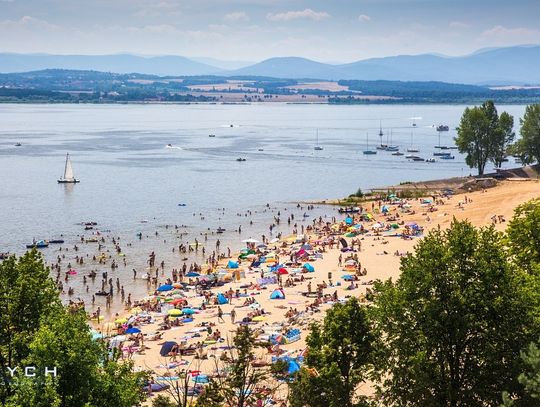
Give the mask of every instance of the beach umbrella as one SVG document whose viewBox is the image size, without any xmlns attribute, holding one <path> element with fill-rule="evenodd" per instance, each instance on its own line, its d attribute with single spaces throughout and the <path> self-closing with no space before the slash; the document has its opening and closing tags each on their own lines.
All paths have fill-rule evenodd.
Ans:
<svg viewBox="0 0 540 407">
<path fill-rule="evenodd" d="M 166 285 L 161 285 L 157 290 L 158 292 L 169 291 L 173 289 L 173 286 L 169 284 L 164 284 Z"/>
<path fill-rule="evenodd" d="M 178 317 L 182 315 L 182 311 L 178 309 L 171 309 L 168 311 L 168 315 L 174 317 Z"/>
<path fill-rule="evenodd" d="M 280 268 L 277 272 L 277 274 L 282 275 L 284 275 L 289 274 L 287 270 L 284 268 Z"/>
<path fill-rule="evenodd" d="M 255 239 L 251 238 L 249 238 L 241 241 L 244 243 L 259 243 L 259 241 Z"/>
<path fill-rule="evenodd" d="M 252 321 L 257 322 L 261 322 L 265 320 L 266 319 L 262 316 L 257 316 L 253 318 Z"/>
<path fill-rule="evenodd" d="M 347 266 L 354 266 L 358 263 L 354 260 L 353 259 L 345 261 L 344 265 Z"/>
<path fill-rule="evenodd" d="M 353 219 L 351 217 L 347 217 L 345 220 L 345 223 L 348 225 L 352 225 L 353 223 Z"/>
<path fill-rule="evenodd" d="M 127 322 L 127 319 L 125 318 L 119 318 L 115 320 L 115 323 L 118 324 L 122 324 Z"/>
<path fill-rule="evenodd" d="M 129 328 L 124 332 L 128 334 L 133 334 L 140 333 L 141 331 L 140 329 L 135 327 L 130 327 L 132 328 Z"/>
<path fill-rule="evenodd" d="M 185 318 L 181 321 L 184 323 L 188 323 L 193 321 L 194 319 L 190 317 L 189 318 Z"/>
<path fill-rule="evenodd" d="M 173 305 L 177 305 L 184 302 L 185 301 L 181 298 L 174 298 L 176 299 L 172 299 L 169 303 Z"/>
<path fill-rule="evenodd" d="M 171 341 L 167 341 L 163 343 L 163 344 L 160 351 L 160 355 L 164 357 L 168 355 L 171 351 L 174 346 L 177 345 L 177 342 Z"/>
<path fill-rule="evenodd" d="M 190 271 L 192 272 L 188 272 L 186 275 L 186 277 L 200 277 L 200 274 L 196 272 Z"/>
<path fill-rule="evenodd" d="M 306 250 L 313 250 L 313 249 L 312 245 L 311 245 L 307 243 L 303 245 L 302 244 L 301 249 Z"/>
<path fill-rule="evenodd" d="M 195 313 L 196 311 L 194 309 L 190 308 L 186 308 L 182 310 L 183 314 L 187 315 L 191 315 Z"/>
<path fill-rule="evenodd" d="M 373 224 L 372 227 L 374 229 L 379 229 L 383 227 L 382 224 L 377 222 L 378 223 Z"/>
</svg>

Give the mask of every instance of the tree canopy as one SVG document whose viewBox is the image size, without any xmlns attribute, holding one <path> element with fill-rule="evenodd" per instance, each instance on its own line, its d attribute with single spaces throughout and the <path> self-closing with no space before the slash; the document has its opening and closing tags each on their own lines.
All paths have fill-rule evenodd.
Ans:
<svg viewBox="0 0 540 407">
<path fill-rule="evenodd" d="M 472 168 L 477 168 L 479 176 L 484 174 L 486 164 L 490 161 L 494 163 L 496 167 L 500 167 L 507 153 L 508 146 L 514 140 L 513 123 L 513 117 L 504 111 L 499 117 L 495 106 L 492 101 L 487 101 L 480 106 L 476 106 L 471 108 L 466 108 L 461 118 L 460 124 L 457 130 L 458 134 L 455 140 L 458 149 L 461 153 L 466 154 L 466 163 Z"/>
<path fill-rule="evenodd" d="M 514 393 L 521 393 L 522 389 L 517 380 L 520 363 L 519 352 L 534 336 L 534 320 L 528 311 L 527 291 L 523 289 L 523 280 L 519 272 L 511 267 L 501 234 L 492 227 L 477 229 L 465 221 L 454 221 L 448 230 L 434 230 L 417 245 L 415 253 L 402 259 L 401 275 L 396 283 L 388 281 L 376 285 L 375 305 L 372 310 L 375 329 L 379 342 L 380 356 L 376 364 L 381 385 L 379 389 L 386 405 L 405 406 L 480 406 L 500 404 L 502 390 L 507 389 Z"/>
</svg>

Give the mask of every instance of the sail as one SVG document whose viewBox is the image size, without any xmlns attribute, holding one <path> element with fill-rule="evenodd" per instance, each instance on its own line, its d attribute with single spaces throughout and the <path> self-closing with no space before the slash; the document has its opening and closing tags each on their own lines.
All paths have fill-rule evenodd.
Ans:
<svg viewBox="0 0 540 407">
<path fill-rule="evenodd" d="M 66 161 L 64 175 L 64 180 L 69 181 L 75 180 L 74 179 L 74 178 L 72 166 L 71 161 L 68 154 L 66 157 Z"/>
</svg>

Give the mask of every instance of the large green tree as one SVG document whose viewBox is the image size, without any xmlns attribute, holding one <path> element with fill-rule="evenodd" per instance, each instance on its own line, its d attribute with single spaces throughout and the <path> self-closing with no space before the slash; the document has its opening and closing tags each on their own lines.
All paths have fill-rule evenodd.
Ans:
<svg viewBox="0 0 540 407">
<path fill-rule="evenodd" d="M 0 383 L 0 404 L 13 390 L 9 384 L 10 376 L 7 368 L 17 366 L 27 357 L 30 351 L 28 345 L 33 335 L 39 328 L 44 317 L 55 313 L 62 309 L 57 290 L 49 275 L 49 270 L 45 265 L 40 253 L 34 250 L 18 258 L 11 256 L 0 263 Z"/>
<path fill-rule="evenodd" d="M 520 369 L 520 350 L 534 338 L 537 330 L 529 308 L 528 290 L 524 289 L 524 276 L 510 264 L 502 235 L 492 227 L 476 229 L 469 222 L 454 221 L 448 230 L 435 229 L 417 245 L 415 253 L 402 259 L 401 274 L 397 282 L 387 281 L 376 285 L 375 305 L 372 309 L 374 325 L 380 341 L 380 356 L 376 364 L 381 383 L 380 390 L 387 406 L 483 406 L 500 404 L 502 390 L 506 389 L 515 395 L 524 392 L 517 380 Z"/>
<path fill-rule="evenodd" d="M 524 164 L 540 163 L 540 104 L 533 104 L 526 107 L 524 117 L 520 121 L 521 127 L 520 131 L 521 137 L 516 143 L 514 153 L 518 155 Z"/>
<path fill-rule="evenodd" d="M 358 385 L 366 379 L 372 362 L 373 351 L 372 347 L 373 337 L 365 308 L 361 306 L 357 299 L 353 298 L 342 304 L 336 304 L 331 308 L 327 312 L 322 325 L 314 324 L 310 327 L 310 333 L 306 341 L 308 349 L 305 366 L 300 371 L 291 385 L 290 403 L 292 407 L 347 407 L 364 405 L 364 401 L 355 396 Z"/>
<path fill-rule="evenodd" d="M 461 119 L 460 124 L 457 130 L 458 134 L 455 140 L 458 149 L 461 153 L 466 154 L 466 163 L 472 168 L 478 168 L 478 175 L 483 175 L 486 164 L 490 161 L 494 163 L 496 167 L 500 167 L 507 152 L 508 146 L 514 140 L 513 123 L 513 117 L 505 112 L 499 116 L 493 101 L 488 101 L 479 106 L 465 109 Z"/>
<path fill-rule="evenodd" d="M 71 312 L 61 305 L 57 291 L 41 256 L 34 250 L 17 259 L 14 255 L 0 264 L 0 364 L 0 370 L 5 384 L 0 386 L 0 404 L 9 406 L 100 407 L 112 406 L 131 407 L 140 403 L 145 396 L 142 390 L 143 373 L 133 372 L 131 363 L 120 363 L 115 355 L 110 355 L 104 343 L 93 341 L 84 311 Z M 26 377 L 22 372 L 25 366 L 34 367 L 35 377 Z M 56 375 L 44 373 L 46 369 L 56 369 Z M 8 367 L 18 368 L 13 378 Z"/>
</svg>

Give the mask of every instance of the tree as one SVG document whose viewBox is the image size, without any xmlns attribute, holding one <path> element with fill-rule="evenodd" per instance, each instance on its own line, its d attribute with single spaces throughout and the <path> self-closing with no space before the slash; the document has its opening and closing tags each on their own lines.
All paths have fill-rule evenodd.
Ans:
<svg viewBox="0 0 540 407">
<path fill-rule="evenodd" d="M 343 304 L 336 304 L 328 310 L 322 325 L 314 324 L 310 327 L 310 333 L 306 341 L 308 352 L 305 365 L 297 376 L 291 386 L 290 402 L 293 407 L 307 406 L 312 407 L 348 407 L 362 405 L 362 400 L 355 400 L 355 393 L 359 384 L 366 379 L 372 360 L 372 346 L 373 338 L 365 309 L 361 306 L 357 299 L 353 298 Z"/>
<path fill-rule="evenodd" d="M 520 119 L 521 128 L 520 132 L 521 138 L 516 144 L 515 152 L 521 159 L 524 164 L 530 164 L 534 162 L 540 163 L 540 104 L 533 104 L 526 107 L 525 113 L 523 119 Z"/>
<path fill-rule="evenodd" d="M 89 406 L 102 407 L 110 406 L 131 407 L 140 403 L 145 397 L 142 388 L 145 372 L 133 373 L 131 363 L 119 363 L 116 355 L 111 356 L 104 343 L 93 341 L 84 311 L 69 311 L 61 305 L 56 289 L 41 256 L 34 250 L 17 259 L 14 255 L 0 264 L 0 292 L 2 296 L 0 319 L 0 353 L 2 365 L 1 374 L 6 375 L 8 366 L 15 367 L 31 366 L 35 368 L 35 377 L 27 377 L 23 374 L 8 377 L 8 386 L 0 386 L 0 405 L 23 406 L 85 407 Z M 50 370 L 56 368 L 56 375 Z"/>
<path fill-rule="evenodd" d="M 480 406 L 500 404 L 502 390 L 507 389 L 514 394 L 522 394 L 523 390 L 517 380 L 520 364 L 519 352 L 539 332 L 529 309 L 528 291 L 524 289 L 522 273 L 511 267 L 503 237 L 493 227 L 476 229 L 469 222 L 454 221 L 448 230 L 434 230 L 417 245 L 415 253 L 402 259 L 401 274 L 395 284 L 391 280 L 376 284 L 375 306 L 371 309 L 374 326 L 379 338 L 379 358 L 375 364 L 380 382 L 379 391 L 388 406 Z"/>
<path fill-rule="evenodd" d="M 268 370 L 254 367 L 252 363 L 255 358 L 254 350 L 255 344 L 255 336 L 253 331 L 247 326 L 239 326 L 233 339 L 233 344 L 223 358 L 226 364 L 223 366 L 219 365 L 219 361 L 216 360 L 216 370 L 218 374 L 209 384 L 197 404 L 203 406 L 212 406 L 245 407 L 253 405 L 256 401 L 267 397 L 261 391 L 260 387 L 264 384 L 268 385 L 267 379 L 269 378 Z M 276 391 L 268 386 L 270 393 Z"/>
<path fill-rule="evenodd" d="M 458 130 L 458 135 L 455 139 L 456 144 L 460 153 L 466 154 L 466 163 L 472 168 L 478 168 L 478 175 L 483 175 L 487 162 L 491 161 L 499 168 L 507 152 L 508 145 L 512 142 L 514 135 L 512 130 L 513 124 L 513 117 L 504 111 L 500 118 L 493 102 L 488 101 L 478 107 L 466 108 L 462 116 Z"/>
<path fill-rule="evenodd" d="M 39 329 L 42 319 L 62 309 L 57 290 L 52 280 L 49 276 L 49 269 L 45 266 L 41 254 L 34 249 L 28 252 L 18 259 L 14 256 L 11 256 L 0 263 L 0 400 L 0 404 L 5 401 L 8 395 L 12 394 L 12 389 L 9 383 L 10 378 L 7 367 L 19 366 L 29 353 L 28 345 L 34 333 Z"/>
<path fill-rule="evenodd" d="M 540 199 L 533 199 L 517 207 L 513 218 L 509 223 L 507 230 L 509 250 L 515 262 L 520 267 L 529 274 L 540 274 Z"/>
</svg>

